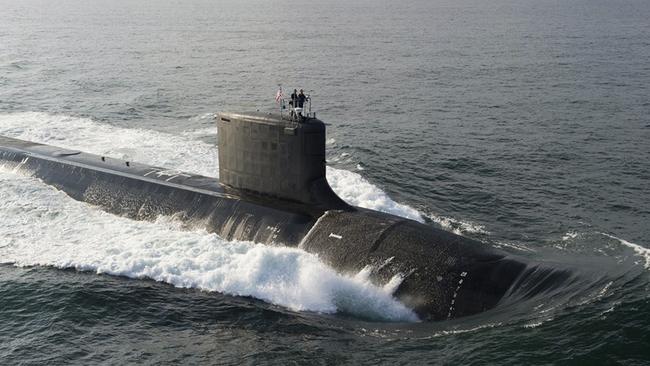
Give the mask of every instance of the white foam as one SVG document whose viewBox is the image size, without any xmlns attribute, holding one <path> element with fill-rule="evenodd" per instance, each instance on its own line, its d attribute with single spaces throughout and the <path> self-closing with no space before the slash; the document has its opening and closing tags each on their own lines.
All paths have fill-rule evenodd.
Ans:
<svg viewBox="0 0 650 366">
<path fill-rule="evenodd" d="M 537 322 L 527 323 L 523 325 L 524 328 L 528 328 L 529 329 L 535 328 L 540 326 L 545 322 L 543 321 L 539 321 Z"/>
<path fill-rule="evenodd" d="M 383 191 L 369 182 L 359 174 L 344 170 L 328 167 L 327 170 L 327 178 L 334 191 L 344 200 L 353 205 L 389 213 L 422 222 L 424 221 L 421 214 L 415 209 L 409 206 L 395 202 Z"/>
<path fill-rule="evenodd" d="M 613 281 L 609 281 L 598 293 L 596 297 L 596 299 L 600 299 L 604 297 L 605 296 L 612 285 L 613 283 Z"/>
<path fill-rule="evenodd" d="M 200 138 L 201 137 L 208 137 L 213 138 L 213 140 L 216 144 L 217 138 L 216 139 L 217 131 L 217 127 L 215 126 L 210 126 L 212 127 L 207 127 L 203 128 L 188 130 L 183 132 L 182 135 L 186 137 Z"/>
<path fill-rule="evenodd" d="M 569 231 L 562 237 L 562 241 L 568 241 L 577 238 L 579 234 L 577 232 Z"/>
<path fill-rule="evenodd" d="M 440 331 L 433 334 L 428 338 L 434 338 L 453 335 L 476 332 L 480 330 L 493 328 L 502 326 L 503 325 L 502 321 L 497 323 L 493 323 L 485 324 L 470 328 L 462 329 L 453 329 Z"/>
<path fill-rule="evenodd" d="M 44 265 L 161 281 L 177 286 L 244 296 L 250 296 L 292 309 L 327 313 L 342 312 L 373 319 L 400 321 L 417 321 L 415 314 L 393 298 L 392 292 L 401 278 L 395 278 L 383 287 L 373 286 L 368 279 L 368 270 L 352 275 L 339 274 L 321 262 L 316 256 L 297 249 L 259 245 L 247 242 L 225 241 L 216 235 L 198 231 L 183 231 L 171 218 L 160 218 L 156 223 L 136 221 L 112 215 L 81 202 L 74 201 L 61 192 L 32 178 L 0 169 L 0 262 L 23 266 Z"/>
<path fill-rule="evenodd" d="M 614 239 L 626 246 L 633 249 L 637 254 L 645 260 L 645 268 L 650 270 L 650 249 L 642 246 L 638 244 L 633 243 L 606 233 L 600 233 L 603 235 L 612 239 Z"/>
<path fill-rule="evenodd" d="M 552 247 L 562 250 L 567 250 L 567 249 L 569 245 L 574 243 L 575 239 L 584 235 L 574 231 L 567 231 L 562 237 L 560 241 L 554 243 Z"/>
<path fill-rule="evenodd" d="M 525 246 L 525 245 L 513 242 L 503 241 L 498 241 L 493 245 L 498 248 L 503 248 L 505 247 L 513 249 L 520 251 L 533 253 L 537 251 L 533 249 Z"/>
<path fill-rule="evenodd" d="M 166 167 L 208 176 L 218 176 L 218 156 L 216 147 L 207 143 L 195 140 L 185 135 L 177 135 L 150 130 L 125 128 L 99 123 L 87 118 L 82 118 L 36 112 L 25 112 L 27 113 L 0 114 L 0 135 L 73 149 L 148 164 Z"/>
<path fill-rule="evenodd" d="M 217 114 L 212 112 L 207 112 L 209 113 L 204 113 L 200 115 L 192 117 L 188 120 L 195 121 L 213 121 L 217 116 Z"/>
<path fill-rule="evenodd" d="M 458 235 L 462 235 L 466 233 L 475 234 L 489 234 L 489 231 L 486 230 L 484 226 L 472 222 L 455 219 L 450 217 L 446 217 L 430 213 L 426 216 L 431 219 L 431 220 L 447 230 L 454 232 Z"/>
</svg>

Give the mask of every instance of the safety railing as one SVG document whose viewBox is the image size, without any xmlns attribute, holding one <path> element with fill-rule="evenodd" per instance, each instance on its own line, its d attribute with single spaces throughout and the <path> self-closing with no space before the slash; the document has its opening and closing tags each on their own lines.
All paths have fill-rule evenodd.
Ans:
<svg viewBox="0 0 650 366">
<path fill-rule="evenodd" d="M 307 93 L 301 107 L 299 98 L 285 98 L 283 95 L 279 100 L 280 110 L 280 114 L 282 118 L 289 117 L 292 121 L 302 122 L 306 118 L 316 118 L 316 113 L 312 111 L 312 97 Z M 275 99 L 278 101 L 278 98 Z"/>
</svg>

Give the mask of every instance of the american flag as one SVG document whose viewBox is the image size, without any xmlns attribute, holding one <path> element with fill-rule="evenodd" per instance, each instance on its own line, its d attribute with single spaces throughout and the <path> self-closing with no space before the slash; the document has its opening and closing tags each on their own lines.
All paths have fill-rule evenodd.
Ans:
<svg viewBox="0 0 650 366">
<path fill-rule="evenodd" d="M 275 97 L 276 103 L 280 103 L 280 101 L 281 101 L 283 97 L 283 93 L 281 87 L 277 92 Z"/>
</svg>

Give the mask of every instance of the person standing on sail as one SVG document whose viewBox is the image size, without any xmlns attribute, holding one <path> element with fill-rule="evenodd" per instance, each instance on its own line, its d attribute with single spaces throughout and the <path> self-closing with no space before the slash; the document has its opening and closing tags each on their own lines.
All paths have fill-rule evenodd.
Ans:
<svg viewBox="0 0 650 366">
<path fill-rule="evenodd" d="M 297 107 L 298 101 L 298 96 L 297 91 L 295 88 L 294 90 L 290 97 L 291 99 L 290 103 L 289 101 L 290 107 L 290 115 L 293 116 L 294 114 L 294 108 Z"/>
<path fill-rule="evenodd" d="M 303 108 L 304 107 L 304 103 L 307 99 L 307 97 L 304 93 L 303 89 L 301 89 L 300 92 L 297 97 L 298 101 L 298 106 L 299 108 Z"/>
<path fill-rule="evenodd" d="M 297 97 L 297 107 L 300 108 L 298 114 L 301 117 L 303 117 L 302 111 L 304 107 L 305 102 L 308 98 L 304 93 L 303 89 L 300 89 L 300 92 Z"/>
</svg>

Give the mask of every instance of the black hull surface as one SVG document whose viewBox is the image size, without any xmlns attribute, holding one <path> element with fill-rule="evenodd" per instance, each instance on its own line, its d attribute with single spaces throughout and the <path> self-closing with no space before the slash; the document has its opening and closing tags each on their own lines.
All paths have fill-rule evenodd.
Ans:
<svg viewBox="0 0 650 366">
<path fill-rule="evenodd" d="M 88 202 L 112 213 L 139 220 L 152 220 L 161 215 L 173 215 L 192 225 L 198 226 L 229 240 L 242 240 L 265 244 L 298 247 L 315 254 L 338 271 L 353 273 L 372 265 L 371 279 L 379 285 L 385 284 L 396 275 L 404 277 L 394 295 L 425 320 L 441 320 L 479 313 L 494 307 L 522 278 L 538 269 L 485 246 L 481 243 L 404 218 L 360 208 L 340 205 L 335 209 L 274 198 L 222 186 L 217 179 L 84 153 L 0 136 L 0 164 L 8 168 L 18 168 L 63 191 L 76 200 Z"/>
</svg>

